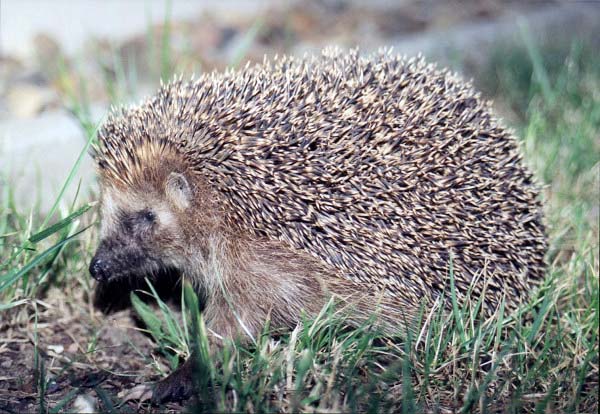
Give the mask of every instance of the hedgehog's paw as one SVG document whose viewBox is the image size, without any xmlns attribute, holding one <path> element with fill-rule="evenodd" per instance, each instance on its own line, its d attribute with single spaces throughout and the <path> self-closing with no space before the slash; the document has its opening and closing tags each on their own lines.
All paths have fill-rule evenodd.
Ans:
<svg viewBox="0 0 600 414">
<path fill-rule="evenodd" d="M 191 370 L 192 366 L 191 358 L 180 367 L 165 378 L 154 384 L 152 395 L 152 403 L 159 404 L 171 401 L 179 401 L 189 399 L 193 394 L 194 388 L 192 378 L 192 374 Z"/>
</svg>

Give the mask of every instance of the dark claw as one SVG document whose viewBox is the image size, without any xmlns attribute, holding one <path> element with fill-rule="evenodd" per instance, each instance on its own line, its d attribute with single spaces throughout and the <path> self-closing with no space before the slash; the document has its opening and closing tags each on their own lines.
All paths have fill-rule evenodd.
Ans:
<svg viewBox="0 0 600 414">
<path fill-rule="evenodd" d="M 155 383 L 152 398 L 152 403 L 157 405 L 172 401 L 180 401 L 188 399 L 194 394 L 194 388 L 192 378 L 192 368 L 193 362 L 191 357 L 184 364 L 165 378 Z"/>
</svg>

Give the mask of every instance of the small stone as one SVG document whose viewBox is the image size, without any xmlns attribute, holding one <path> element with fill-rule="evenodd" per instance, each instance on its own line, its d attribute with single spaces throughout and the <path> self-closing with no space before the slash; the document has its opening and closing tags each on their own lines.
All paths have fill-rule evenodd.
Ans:
<svg viewBox="0 0 600 414">
<path fill-rule="evenodd" d="M 11 88 L 7 95 L 8 110 L 15 116 L 19 118 L 30 118 L 40 113 L 43 109 L 47 107 L 55 100 L 56 94 L 49 88 L 36 86 L 31 84 L 24 83 L 22 84 L 18 84 Z"/>
<path fill-rule="evenodd" d="M 64 350 L 64 346 L 59 344 L 57 345 L 48 345 L 48 350 L 53 352 L 57 354 L 62 354 Z"/>
<path fill-rule="evenodd" d="M 96 399 L 92 396 L 88 394 L 78 395 L 73 404 L 73 411 L 80 413 L 93 413 L 98 412 L 97 403 Z"/>
</svg>

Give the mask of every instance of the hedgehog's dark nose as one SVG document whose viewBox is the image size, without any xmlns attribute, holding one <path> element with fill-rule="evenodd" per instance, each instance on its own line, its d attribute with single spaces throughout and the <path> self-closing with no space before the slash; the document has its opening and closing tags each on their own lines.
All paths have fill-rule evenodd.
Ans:
<svg viewBox="0 0 600 414">
<path fill-rule="evenodd" d="M 109 271 L 109 267 L 106 261 L 96 256 L 92 260 L 89 267 L 89 272 L 93 278 L 100 282 L 104 282 L 108 280 L 110 272 Z"/>
</svg>

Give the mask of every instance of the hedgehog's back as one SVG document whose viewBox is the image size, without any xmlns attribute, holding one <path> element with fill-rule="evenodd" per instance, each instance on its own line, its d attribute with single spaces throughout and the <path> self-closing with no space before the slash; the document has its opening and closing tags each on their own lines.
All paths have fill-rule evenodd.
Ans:
<svg viewBox="0 0 600 414">
<path fill-rule="evenodd" d="M 298 61 L 286 58 L 238 72 L 204 76 L 194 84 L 175 83 L 147 106 L 159 121 L 181 127 L 182 133 L 166 138 L 183 146 L 201 174 L 207 174 L 218 193 L 222 194 L 232 223 L 257 236 L 281 240 L 295 248 L 304 250 L 337 268 L 342 276 L 403 296 L 436 298 L 447 286 L 449 265 L 452 261 L 458 292 L 465 293 L 476 276 L 483 273 L 473 290 L 478 295 L 486 285 L 488 306 L 497 304 L 504 289 L 516 303 L 543 276 L 545 243 L 538 192 L 527 169 L 522 165 L 514 137 L 492 118 L 489 107 L 470 86 L 449 73 L 439 71 L 420 60 L 408 60 L 386 53 L 366 59 L 355 54 L 331 54 Z"/>
</svg>

